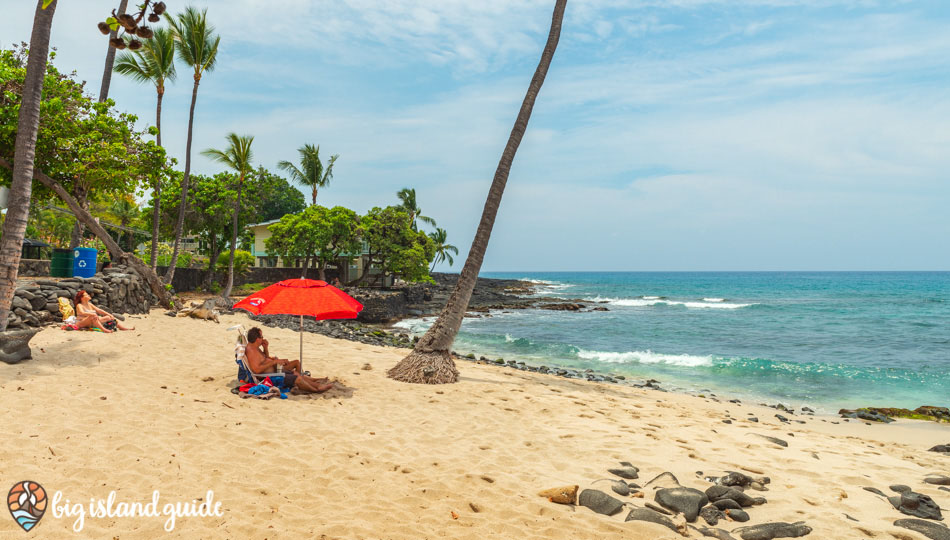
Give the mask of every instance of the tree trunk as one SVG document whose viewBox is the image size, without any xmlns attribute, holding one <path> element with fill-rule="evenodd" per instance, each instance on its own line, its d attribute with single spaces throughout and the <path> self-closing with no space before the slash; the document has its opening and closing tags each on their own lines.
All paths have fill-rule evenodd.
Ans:
<svg viewBox="0 0 950 540">
<path fill-rule="evenodd" d="M 179 212 L 174 233 L 173 250 L 172 256 L 168 270 L 164 278 L 165 283 L 171 283 L 174 275 L 180 248 L 180 244 L 183 231 L 185 214 L 187 206 L 187 198 L 190 178 L 191 156 L 191 151 L 193 135 L 193 121 L 200 76 L 196 75 L 194 79 L 193 91 L 189 115 L 189 121 L 186 144 L 186 150 L 185 167 L 182 180 L 181 191 L 181 202 L 179 208 Z"/>
<path fill-rule="evenodd" d="M 160 209 L 161 179 L 157 177 L 153 189 L 153 218 L 152 237 L 150 259 L 150 265 L 154 273 L 157 268 L 157 257 L 159 233 Z M 161 136 L 161 109 L 164 91 L 164 87 L 158 87 L 157 94 L 156 125 L 157 130 L 156 141 L 158 146 L 162 147 Z"/>
<path fill-rule="evenodd" d="M 204 281 L 204 286 L 206 290 L 211 290 L 211 286 L 214 281 L 217 258 L 220 256 L 221 248 L 221 243 L 219 243 L 217 234 L 210 232 L 210 255 L 208 271 Z"/>
<path fill-rule="evenodd" d="M 116 50 L 111 44 L 107 44 L 107 52 L 98 102 L 104 102 L 108 98 L 111 82 L 111 78 L 113 70 Z M 121 15 L 125 13 L 127 6 L 128 0 L 121 0 L 116 14 Z M 109 35 L 110 40 L 117 37 L 118 31 L 114 29 Z"/>
<path fill-rule="evenodd" d="M 79 247 L 82 241 L 85 230 L 82 221 L 77 220 L 74 225 L 73 230 L 71 234 L 70 247 L 72 249 Z M 89 206 L 86 189 L 80 185 L 77 185 L 75 191 L 74 196 L 81 208 L 88 211 Z M 81 184 L 79 181 L 77 184 Z"/>
<path fill-rule="evenodd" d="M 405 382 L 436 384 L 457 382 L 458 372 L 449 352 L 460 327 L 474 288 L 489 240 L 514 157 L 526 130 L 535 101 L 543 83 L 557 46 L 567 0 L 557 0 L 547 42 L 496 170 L 475 237 L 455 288 L 437 319 L 417 343 L 410 354 L 387 372 L 391 378 Z"/>
<path fill-rule="evenodd" d="M 18 119 L 13 170 L 8 209 L 3 225 L 0 243 L 0 331 L 6 331 L 12 301 L 15 293 L 18 270 L 30 207 L 36 140 L 38 131 L 41 102 L 48 55 L 51 24 L 57 4 L 55 0 L 43 10 L 43 0 L 38 0 L 31 37 L 26 73 Z"/>
<path fill-rule="evenodd" d="M 147 282 L 162 306 L 167 308 L 171 308 L 171 298 L 158 275 L 134 255 L 125 253 L 106 230 L 98 223 L 94 217 L 81 207 L 63 186 L 39 170 L 33 169 L 33 178 L 52 190 L 66 203 L 77 219 L 82 221 L 106 246 L 111 255 L 111 261 L 130 266 L 140 274 Z M 10 169 L 9 163 L 0 157 L 0 166 Z"/>
<path fill-rule="evenodd" d="M 326 281 L 326 276 L 325 272 L 326 266 L 326 260 L 321 258 L 319 260 L 318 275 L 318 279 L 321 280 Z"/>
<path fill-rule="evenodd" d="M 222 297 L 228 300 L 234 283 L 234 262 L 238 232 L 238 218 L 240 213 L 242 192 L 244 177 L 244 173 L 241 173 L 234 209 L 231 242 L 228 269 L 228 278 L 227 283 L 222 293 Z"/>
</svg>

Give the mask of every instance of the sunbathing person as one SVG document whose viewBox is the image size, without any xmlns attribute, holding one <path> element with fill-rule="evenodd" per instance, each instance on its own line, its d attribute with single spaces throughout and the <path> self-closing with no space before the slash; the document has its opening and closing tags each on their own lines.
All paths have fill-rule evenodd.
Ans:
<svg viewBox="0 0 950 540">
<path fill-rule="evenodd" d="M 87 292 L 83 290 L 79 290 L 76 295 L 74 300 L 75 306 L 75 313 L 77 320 L 76 325 L 80 328 L 88 328 L 92 327 L 97 328 L 106 333 L 110 333 L 117 329 L 122 330 L 134 330 L 134 327 L 127 327 L 123 325 L 111 314 L 97 307 L 91 303 L 92 296 Z"/>
<path fill-rule="evenodd" d="M 314 378 L 300 372 L 300 360 L 290 361 L 271 356 L 268 349 L 268 341 L 263 338 L 262 331 L 255 326 L 247 333 L 248 343 L 245 349 L 245 354 L 250 368 L 255 374 L 273 371 L 276 366 L 280 366 L 284 375 L 284 385 L 305 393 L 321 393 L 333 388 L 332 383 L 328 383 L 328 378 Z"/>
</svg>

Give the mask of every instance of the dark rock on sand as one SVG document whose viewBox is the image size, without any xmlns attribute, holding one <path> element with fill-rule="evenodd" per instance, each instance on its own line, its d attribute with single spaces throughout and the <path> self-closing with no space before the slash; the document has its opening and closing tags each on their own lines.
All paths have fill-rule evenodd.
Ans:
<svg viewBox="0 0 950 540">
<path fill-rule="evenodd" d="M 630 511 L 624 520 L 625 522 L 634 521 L 644 521 L 662 525 L 675 532 L 678 532 L 676 527 L 670 519 L 656 511 L 644 508 L 638 508 Z"/>
<path fill-rule="evenodd" d="M 699 514 L 699 510 L 708 503 L 708 498 L 705 493 L 696 489 L 683 487 L 667 488 L 658 490 L 655 495 L 655 501 L 667 509 L 684 514 L 688 522 L 694 522 Z"/>
<path fill-rule="evenodd" d="M 708 525 L 713 526 L 717 525 L 720 520 L 726 519 L 726 514 L 719 508 L 713 505 L 709 505 L 704 507 L 700 510 L 699 515 Z"/>
<path fill-rule="evenodd" d="M 839 414 L 842 418 L 846 418 L 866 420 L 887 423 L 894 422 L 893 418 L 877 412 L 873 412 L 869 410 L 862 409 L 854 410 L 840 409 Z"/>
<path fill-rule="evenodd" d="M 950 486 L 950 477 L 942 475 L 933 475 L 924 479 L 924 482 L 929 484 L 943 486 Z"/>
<path fill-rule="evenodd" d="M 788 418 L 780 414 L 776 414 L 775 416 L 778 420 L 782 422 L 787 423 L 789 422 Z"/>
<path fill-rule="evenodd" d="M 731 499 L 721 499 L 712 503 L 715 507 L 721 510 L 734 509 L 741 509 L 741 507 L 738 503 Z"/>
<path fill-rule="evenodd" d="M 610 496 L 602 491 L 590 489 L 585 489 L 580 494 L 578 498 L 578 504 L 586 507 L 598 513 L 610 516 L 614 515 L 621 511 L 623 507 L 623 503 L 619 500 Z"/>
<path fill-rule="evenodd" d="M 0 333 L 0 361 L 9 364 L 15 364 L 32 358 L 31 347 L 30 349 L 29 342 L 36 333 L 40 331 L 39 327 L 31 329 L 26 329 L 8 330 Z"/>
<path fill-rule="evenodd" d="M 749 486 L 754 480 L 749 476 L 742 473 L 733 471 L 722 477 L 719 483 L 725 486 Z"/>
<path fill-rule="evenodd" d="M 728 532 L 722 529 L 704 527 L 694 528 L 695 530 L 699 532 L 705 537 L 709 537 L 714 538 L 718 540 L 735 540 L 735 538 Z"/>
<path fill-rule="evenodd" d="M 867 491 L 881 496 L 886 498 L 888 496 L 880 490 L 876 488 L 872 487 L 863 487 L 862 489 L 866 490 Z"/>
<path fill-rule="evenodd" d="M 788 443 L 781 439 L 774 437 L 758 434 L 754 434 L 769 441 L 779 446 L 788 447 Z"/>
<path fill-rule="evenodd" d="M 941 509 L 929 496 L 911 491 L 901 493 L 900 497 L 889 497 L 888 499 L 894 507 L 903 513 L 917 517 L 928 519 L 942 520 Z"/>
<path fill-rule="evenodd" d="M 622 496 L 628 496 L 631 491 L 630 487 L 625 481 L 619 480 L 603 479 L 610 482 L 612 491 Z"/>
<path fill-rule="evenodd" d="M 735 502 L 742 507 L 749 507 L 755 505 L 757 501 L 743 492 L 727 486 L 710 486 L 705 493 L 709 501 L 714 503 L 724 499 L 729 499 Z"/>
<path fill-rule="evenodd" d="M 750 517 L 748 513 L 743 510 L 729 509 L 724 512 L 728 517 L 734 521 L 741 522 L 745 522 L 749 521 Z"/>
<path fill-rule="evenodd" d="M 929 449 L 929 451 L 934 452 L 950 454 L 950 443 L 949 443 L 945 445 L 937 445 Z"/>
<path fill-rule="evenodd" d="M 939 487 L 938 489 L 942 491 L 950 492 L 950 488 L 946 487 Z"/>
<path fill-rule="evenodd" d="M 625 479 L 638 479 L 638 468 L 631 466 L 623 466 L 625 467 L 609 469 L 608 470 L 609 473 L 619 476 Z"/>
<path fill-rule="evenodd" d="M 950 528 L 944 525 L 917 519 L 899 519 L 894 522 L 894 525 L 915 531 L 923 535 L 932 540 L 950 540 Z"/>
<path fill-rule="evenodd" d="M 792 538 L 804 536 L 812 532 L 812 528 L 804 524 L 804 522 L 789 523 L 781 522 L 775 522 L 757 525 L 741 527 L 732 532 L 739 534 L 742 540 L 771 540 L 775 538 Z"/>
<path fill-rule="evenodd" d="M 648 501 L 643 504 L 648 508 L 659 513 L 668 516 L 672 516 L 676 514 L 666 509 L 661 506 Z"/>
<path fill-rule="evenodd" d="M 898 484 L 899 485 L 892 485 L 888 488 L 897 493 L 901 493 L 913 491 L 911 490 L 913 489 L 906 485 L 902 485 Z"/>
</svg>

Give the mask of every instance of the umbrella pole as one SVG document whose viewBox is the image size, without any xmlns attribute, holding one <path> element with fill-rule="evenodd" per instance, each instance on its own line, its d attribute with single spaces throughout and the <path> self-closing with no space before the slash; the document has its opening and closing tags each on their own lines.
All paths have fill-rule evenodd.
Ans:
<svg viewBox="0 0 950 540">
<path fill-rule="evenodd" d="M 301 375 L 303 372 L 302 364 L 303 344 L 303 315 L 300 315 L 300 353 L 299 357 L 300 371 Z"/>
</svg>

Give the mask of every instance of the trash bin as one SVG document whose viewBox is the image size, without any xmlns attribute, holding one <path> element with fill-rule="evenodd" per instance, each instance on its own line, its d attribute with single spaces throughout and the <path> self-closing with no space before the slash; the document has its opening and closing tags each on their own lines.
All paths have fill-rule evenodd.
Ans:
<svg viewBox="0 0 950 540">
<path fill-rule="evenodd" d="M 57 248 L 53 250 L 50 267 L 50 277 L 73 277 L 74 263 L 74 257 L 73 250 Z"/>
<path fill-rule="evenodd" d="M 74 261 L 73 276 L 78 277 L 89 278 L 95 275 L 97 268 L 97 249 L 93 248 L 80 248 L 74 248 Z"/>
</svg>

